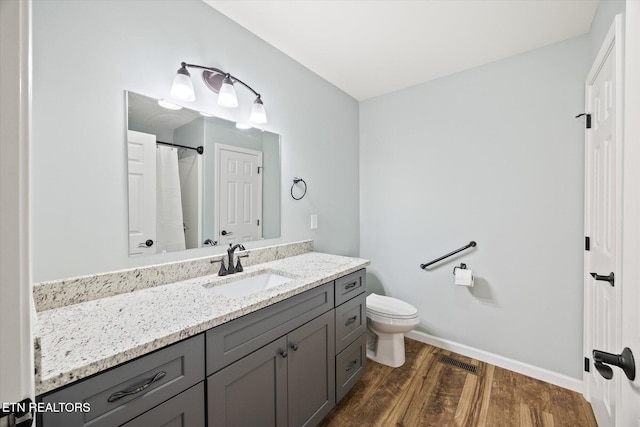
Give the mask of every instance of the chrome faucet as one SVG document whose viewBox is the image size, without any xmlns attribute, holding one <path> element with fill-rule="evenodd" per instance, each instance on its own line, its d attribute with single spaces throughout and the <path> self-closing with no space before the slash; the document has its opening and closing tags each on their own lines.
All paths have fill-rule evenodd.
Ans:
<svg viewBox="0 0 640 427">
<path fill-rule="evenodd" d="M 228 263 L 227 274 L 232 274 L 236 272 L 236 268 L 235 268 L 233 260 L 234 258 L 234 252 L 237 248 L 243 251 L 247 249 L 241 244 L 237 244 L 233 246 L 229 243 L 229 249 L 227 250 L 228 254 Z"/>
</svg>

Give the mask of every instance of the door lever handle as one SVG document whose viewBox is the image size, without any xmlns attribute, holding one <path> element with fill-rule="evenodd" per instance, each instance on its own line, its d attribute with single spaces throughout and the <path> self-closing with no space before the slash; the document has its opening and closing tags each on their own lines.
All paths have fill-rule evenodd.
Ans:
<svg viewBox="0 0 640 427">
<path fill-rule="evenodd" d="M 154 243 L 154 241 L 150 239 L 149 239 L 142 243 L 139 243 L 138 247 L 141 248 L 151 247 Z"/>
<path fill-rule="evenodd" d="M 632 352 L 627 346 L 619 355 L 609 353 L 593 349 L 593 356 L 594 364 L 599 373 L 606 379 L 611 379 L 613 376 L 613 371 L 609 365 L 620 367 L 630 381 L 635 379 L 635 364 Z"/>
<path fill-rule="evenodd" d="M 607 281 L 613 288 L 614 284 L 615 278 L 613 271 L 608 276 L 600 275 L 596 273 L 590 273 L 593 278 L 598 281 Z"/>
</svg>

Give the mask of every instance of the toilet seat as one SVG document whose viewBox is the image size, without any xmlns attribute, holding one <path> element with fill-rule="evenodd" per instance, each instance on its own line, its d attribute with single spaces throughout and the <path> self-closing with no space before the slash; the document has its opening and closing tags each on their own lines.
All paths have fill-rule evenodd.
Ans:
<svg viewBox="0 0 640 427">
<path fill-rule="evenodd" d="M 417 309 L 412 305 L 400 300 L 390 297 L 378 295 L 372 293 L 366 298 L 367 312 L 372 315 L 392 319 L 412 319 L 417 317 L 418 313 Z"/>
</svg>

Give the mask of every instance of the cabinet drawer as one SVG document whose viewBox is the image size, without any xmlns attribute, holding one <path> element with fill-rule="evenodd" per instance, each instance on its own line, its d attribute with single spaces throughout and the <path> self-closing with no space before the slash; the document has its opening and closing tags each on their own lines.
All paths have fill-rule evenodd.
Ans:
<svg viewBox="0 0 640 427">
<path fill-rule="evenodd" d="M 204 377 L 204 334 L 196 336 L 134 360 L 65 388 L 42 397 L 41 401 L 46 403 L 67 402 L 81 402 L 90 404 L 90 411 L 85 413 L 81 412 L 58 413 L 47 412 L 42 415 L 42 423 L 43 427 L 56 426 L 75 427 L 73 426 L 110 427 L 122 424 L 143 413 L 201 381 Z"/>
<path fill-rule="evenodd" d="M 342 352 L 336 356 L 336 403 L 340 401 L 351 389 L 364 374 L 366 367 L 366 341 L 367 335 L 365 333 L 357 339 Z"/>
<path fill-rule="evenodd" d="M 180 427 L 205 426 L 205 400 L 204 383 L 201 382 L 140 416 L 123 425 L 123 427 Z"/>
<path fill-rule="evenodd" d="M 334 283 L 330 282 L 300 294 L 214 328 L 206 332 L 206 353 L 207 375 L 210 375 L 257 349 L 282 336 L 299 326 L 333 308 L 334 294 Z"/>
<path fill-rule="evenodd" d="M 354 297 L 364 292 L 366 285 L 366 281 L 365 268 L 337 279 L 335 282 L 335 307 Z"/>
<path fill-rule="evenodd" d="M 366 331 L 366 295 L 363 293 L 336 308 L 335 312 L 336 326 L 336 353 L 340 352 Z"/>
</svg>

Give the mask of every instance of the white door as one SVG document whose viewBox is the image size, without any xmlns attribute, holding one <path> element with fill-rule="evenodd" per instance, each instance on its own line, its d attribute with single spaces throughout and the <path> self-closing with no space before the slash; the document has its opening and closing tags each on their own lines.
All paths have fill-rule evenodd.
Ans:
<svg viewBox="0 0 640 427">
<path fill-rule="evenodd" d="M 218 189 L 218 239 L 221 245 L 233 244 L 261 239 L 262 183 L 260 172 L 262 165 L 262 152 L 217 144 L 216 148 L 218 159 L 219 182 Z"/>
<path fill-rule="evenodd" d="M 136 131 L 128 131 L 128 180 L 129 202 L 129 254 L 133 256 L 156 253 L 156 136 Z"/>
<path fill-rule="evenodd" d="M 624 163 L 623 257 L 622 320 L 622 347 L 629 347 L 634 355 L 636 370 L 640 356 L 640 167 L 640 119 L 640 46 L 640 2 L 627 2 L 625 14 L 625 90 Z M 636 372 L 635 380 L 630 380 L 617 371 L 621 379 L 618 426 L 640 426 L 640 373 Z"/>
<path fill-rule="evenodd" d="M 620 297 L 621 259 L 621 205 L 622 137 L 621 126 L 622 112 L 620 91 L 621 79 L 621 19 L 617 17 L 603 44 L 587 78 L 586 85 L 586 108 L 591 114 L 591 129 L 586 130 L 585 169 L 585 235 L 590 239 L 590 249 L 585 252 L 585 357 L 590 358 L 590 372 L 585 372 L 586 397 L 591 402 L 599 427 L 614 427 L 616 418 L 616 399 L 620 373 L 615 372 L 611 379 L 605 379 L 598 369 L 592 354 L 594 349 L 610 353 L 619 353 L 621 322 Z"/>
</svg>

